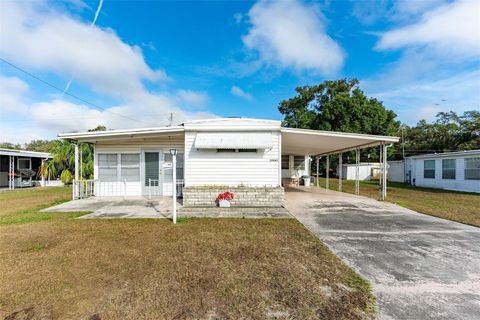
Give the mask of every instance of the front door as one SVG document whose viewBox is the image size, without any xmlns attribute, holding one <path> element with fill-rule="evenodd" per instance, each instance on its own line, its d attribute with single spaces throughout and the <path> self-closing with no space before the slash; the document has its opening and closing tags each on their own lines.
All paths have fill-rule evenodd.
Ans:
<svg viewBox="0 0 480 320">
<path fill-rule="evenodd" d="M 145 158 L 144 175 L 145 179 L 144 184 L 144 195 L 149 196 L 159 196 L 163 194 L 162 182 L 163 174 L 162 169 L 163 157 L 163 153 L 159 151 L 145 151 Z"/>
</svg>

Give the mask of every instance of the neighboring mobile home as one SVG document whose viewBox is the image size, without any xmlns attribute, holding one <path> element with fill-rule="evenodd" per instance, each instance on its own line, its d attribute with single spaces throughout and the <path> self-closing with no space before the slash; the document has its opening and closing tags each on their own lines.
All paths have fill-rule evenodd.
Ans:
<svg viewBox="0 0 480 320">
<path fill-rule="evenodd" d="M 42 162 L 51 158 L 50 153 L 37 152 L 21 150 L 7 149 L 0 149 L 0 187 L 12 189 L 20 187 L 30 187 L 38 185 L 42 183 L 38 175 Z"/>
<path fill-rule="evenodd" d="M 359 169 L 359 180 L 366 180 L 379 179 L 380 175 L 380 163 L 359 163 L 358 167 Z M 356 174 L 356 164 L 345 164 L 341 166 L 343 171 L 341 177 L 346 180 L 355 180 Z M 339 168 L 337 168 L 337 176 L 340 176 L 340 173 L 338 172 Z"/>
<path fill-rule="evenodd" d="M 310 165 L 311 157 L 339 153 L 367 147 L 390 144 L 399 140 L 394 137 L 287 128 L 282 127 L 280 121 L 238 118 L 218 118 L 216 119 L 188 121 L 178 126 L 153 128 L 74 133 L 62 133 L 59 137 L 77 143 L 90 143 L 94 145 L 94 180 L 88 189 L 96 196 L 130 196 L 171 195 L 173 190 L 172 179 L 173 167 L 171 149 L 175 149 L 177 153 L 176 175 L 179 183 L 179 193 L 183 195 L 184 206 L 213 206 L 218 192 L 231 191 L 237 195 L 231 205 L 238 206 L 282 206 L 284 193 L 282 182 L 310 174 Z"/>
<path fill-rule="evenodd" d="M 460 191 L 472 192 L 476 192 L 480 193 L 480 150 L 471 150 L 469 151 L 451 152 L 436 154 L 429 154 L 409 157 L 405 159 L 406 177 L 406 181 L 415 186 L 436 188 Z"/>
</svg>

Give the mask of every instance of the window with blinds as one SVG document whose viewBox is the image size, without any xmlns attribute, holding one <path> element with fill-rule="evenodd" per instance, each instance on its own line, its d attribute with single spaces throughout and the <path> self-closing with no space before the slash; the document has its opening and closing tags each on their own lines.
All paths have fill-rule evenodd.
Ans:
<svg viewBox="0 0 480 320">
<path fill-rule="evenodd" d="M 117 154 L 98 154 L 98 165 L 99 177 L 100 181 L 110 182 L 114 182 L 118 180 L 118 175 L 117 177 L 118 169 L 118 158 Z"/>
<path fill-rule="evenodd" d="M 121 154 L 121 181 L 136 182 L 140 181 L 140 154 Z"/>
<path fill-rule="evenodd" d="M 466 180 L 480 180 L 480 157 L 476 157 L 474 158 L 465 158 L 465 163 L 464 176 Z"/>
<path fill-rule="evenodd" d="M 443 159 L 442 162 L 442 179 L 456 179 L 456 160 L 454 159 Z"/>
<path fill-rule="evenodd" d="M 424 160 L 424 178 L 429 179 L 435 179 L 435 160 Z"/>
<path fill-rule="evenodd" d="M 301 170 L 305 169 L 305 157 L 303 156 L 294 156 L 294 168 L 297 170 Z"/>
<path fill-rule="evenodd" d="M 289 155 L 282 155 L 281 159 L 282 163 L 281 162 L 282 168 L 282 169 L 287 170 L 289 169 Z"/>
</svg>

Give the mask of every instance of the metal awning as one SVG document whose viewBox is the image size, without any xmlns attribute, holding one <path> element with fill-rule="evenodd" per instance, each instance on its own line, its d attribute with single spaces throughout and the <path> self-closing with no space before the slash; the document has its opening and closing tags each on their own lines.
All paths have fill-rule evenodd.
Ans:
<svg viewBox="0 0 480 320">
<path fill-rule="evenodd" d="M 196 134 L 195 144 L 195 148 L 200 149 L 270 149 L 273 147 L 272 136 L 270 132 L 204 132 Z"/>
<path fill-rule="evenodd" d="M 323 155 L 332 154 L 370 147 L 377 146 L 383 143 L 394 143 L 399 141 L 398 137 L 374 135 L 350 133 L 326 131 L 302 129 L 290 128 L 282 128 L 282 154 L 315 155 Z"/>
</svg>

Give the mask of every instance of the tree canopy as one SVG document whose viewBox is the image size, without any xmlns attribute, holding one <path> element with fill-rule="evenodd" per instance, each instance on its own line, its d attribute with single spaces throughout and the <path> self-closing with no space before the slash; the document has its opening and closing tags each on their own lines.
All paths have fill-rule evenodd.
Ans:
<svg viewBox="0 0 480 320">
<path fill-rule="evenodd" d="M 334 131 L 387 135 L 393 135 L 397 133 L 401 123 L 395 120 L 396 114 L 392 111 L 385 108 L 382 102 L 374 98 L 367 97 L 359 87 L 359 81 L 356 79 L 327 80 L 318 85 L 298 87 L 294 90 L 298 94 L 292 98 L 281 101 L 278 108 L 280 112 L 284 115 L 285 125 L 289 127 Z"/>
</svg>

